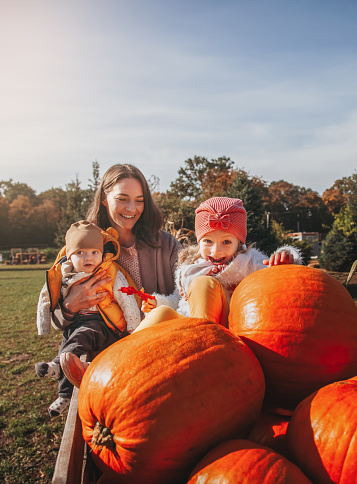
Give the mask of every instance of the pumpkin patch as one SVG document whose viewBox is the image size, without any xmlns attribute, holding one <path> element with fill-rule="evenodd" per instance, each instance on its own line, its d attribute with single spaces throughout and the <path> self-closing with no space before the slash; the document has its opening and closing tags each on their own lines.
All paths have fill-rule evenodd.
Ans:
<svg viewBox="0 0 357 484">
<path fill-rule="evenodd" d="M 83 378 L 78 397 L 78 410 L 82 423 L 84 439 L 88 442 L 96 463 L 109 482 L 151 484 L 160 482 L 173 484 L 182 483 L 202 456 L 212 447 L 228 439 L 245 437 L 259 415 L 264 397 L 265 385 L 262 369 L 254 354 L 242 340 L 223 327 L 205 320 L 185 318 L 166 322 L 133 334 L 119 341 L 98 355 L 90 365 Z"/>
<path fill-rule="evenodd" d="M 352 298 L 344 286 L 331 276 L 320 270 L 298 265 L 282 265 L 254 272 L 243 280 L 235 290 L 231 299 L 229 321 L 229 329 L 235 334 L 243 339 L 256 355 L 263 369 L 266 381 L 266 403 L 274 409 L 293 410 L 299 402 L 318 389 L 333 382 L 353 377 L 357 374 L 357 308 Z"/>
</svg>

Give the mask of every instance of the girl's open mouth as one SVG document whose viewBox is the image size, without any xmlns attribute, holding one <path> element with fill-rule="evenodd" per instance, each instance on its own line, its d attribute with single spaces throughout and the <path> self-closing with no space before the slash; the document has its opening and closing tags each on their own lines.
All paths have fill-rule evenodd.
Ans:
<svg viewBox="0 0 357 484">
<path fill-rule="evenodd" d="M 217 264 L 216 265 L 222 264 L 225 259 L 225 257 L 222 257 L 218 259 L 212 258 L 214 257 L 209 257 L 209 261 L 213 264 Z"/>
</svg>

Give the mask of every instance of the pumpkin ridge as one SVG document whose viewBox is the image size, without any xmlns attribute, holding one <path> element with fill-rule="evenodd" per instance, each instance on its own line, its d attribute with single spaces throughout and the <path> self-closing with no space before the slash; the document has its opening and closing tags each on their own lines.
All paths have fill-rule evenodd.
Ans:
<svg viewBox="0 0 357 484">
<path fill-rule="evenodd" d="M 357 440 L 357 427 L 354 432 L 353 436 L 350 441 L 347 449 L 346 450 L 345 456 L 340 476 L 341 482 L 344 482 L 345 476 L 346 473 L 349 480 L 352 477 L 357 481 L 357 469 L 355 469 L 355 471 L 354 476 L 352 476 L 351 476 L 349 468 L 350 467 L 350 463 L 354 457 L 354 459 L 356 458 Z M 346 481 L 346 483 L 348 483 L 347 479 Z M 351 456 L 350 458 L 350 454 L 352 454 Z"/>
</svg>

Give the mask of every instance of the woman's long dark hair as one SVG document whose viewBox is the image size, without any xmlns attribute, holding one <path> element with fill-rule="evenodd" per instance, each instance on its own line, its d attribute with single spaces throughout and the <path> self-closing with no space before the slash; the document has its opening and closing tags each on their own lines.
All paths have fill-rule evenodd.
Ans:
<svg viewBox="0 0 357 484">
<path fill-rule="evenodd" d="M 158 247 L 157 239 L 158 233 L 163 224 L 163 216 L 161 210 L 153 199 L 146 179 L 140 170 L 134 166 L 129 164 L 116 164 L 111 167 L 105 172 L 95 193 L 94 198 L 89 208 L 86 216 L 87 220 L 97 225 L 104 230 L 111 226 L 106 208 L 102 203 L 115 184 L 121 179 L 128 178 L 134 178 L 138 180 L 142 187 L 144 199 L 144 209 L 142 214 L 132 230 L 135 235 L 136 242 L 140 247 L 140 242 L 144 242 L 151 246 Z"/>
</svg>

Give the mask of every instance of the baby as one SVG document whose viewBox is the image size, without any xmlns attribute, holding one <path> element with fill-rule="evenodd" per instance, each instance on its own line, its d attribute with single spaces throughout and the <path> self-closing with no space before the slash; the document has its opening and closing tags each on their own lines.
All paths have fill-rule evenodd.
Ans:
<svg viewBox="0 0 357 484">
<path fill-rule="evenodd" d="M 102 287 L 101 291 L 108 295 L 104 299 L 97 294 L 93 294 L 93 300 L 91 306 L 74 314 L 72 319 L 66 327 L 57 327 L 63 331 L 63 338 L 59 353 L 51 362 L 40 362 L 35 365 L 36 374 L 40 377 L 49 377 L 59 381 L 58 398 L 50 406 L 48 410 L 51 417 L 60 415 L 69 404 L 73 389 L 73 384 L 64 376 L 63 367 L 70 364 L 66 358 L 72 355 L 80 356 L 91 351 L 100 352 L 126 335 L 139 324 L 141 318 L 138 300 L 132 295 L 125 294 L 119 290 L 121 286 L 127 287 L 135 285 L 129 274 L 115 262 L 120 250 L 114 229 L 109 229 L 105 232 L 90 222 L 84 220 L 72 224 L 66 235 L 66 247 L 61 250 L 52 268 L 48 271 L 45 285 L 41 292 L 38 304 L 37 319 L 38 334 L 42 335 L 50 333 L 51 321 L 51 316 L 60 299 L 65 297 L 73 285 L 83 283 L 95 273 L 102 270 L 112 277 L 112 282 Z M 57 319 L 52 318 L 52 325 Z"/>
</svg>

